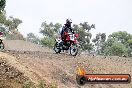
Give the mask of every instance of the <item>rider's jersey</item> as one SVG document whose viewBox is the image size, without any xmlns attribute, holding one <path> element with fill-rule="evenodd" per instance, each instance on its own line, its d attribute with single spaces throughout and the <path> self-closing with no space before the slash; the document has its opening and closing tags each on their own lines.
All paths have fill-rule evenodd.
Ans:
<svg viewBox="0 0 132 88">
<path fill-rule="evenodd" d="M 65 30 L 65 26 L 63 26 L 60 30 L 60 35 L 62 35 Z"/>
<path fill-rule="evenodd" d="M 71 27 L 67 27 L 65 24 L 65 27 L 64 25 L 60 31 L 60 33 L 62 36 L 64 32 L 70 32 L 68 31 L 73 32 L 72 28 Z"/>
</svg>

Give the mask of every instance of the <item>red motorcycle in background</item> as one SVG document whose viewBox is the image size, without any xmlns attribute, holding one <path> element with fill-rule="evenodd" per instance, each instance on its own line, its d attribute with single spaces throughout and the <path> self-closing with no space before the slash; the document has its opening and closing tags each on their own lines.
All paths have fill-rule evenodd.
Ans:
<svg viewBox="0 0 132 88">
<path fill-rule="evenodd" d="M 67 34 L 65 31 L 64 35 L 66 36 L 65 42 L 64 40 L 63 42 L 61 37 L 57 37 L 56 40 L 56 42 L 54 46 L 54 50 L 56 53 L 60 53 L 63 49 L 63 52 L 65 50 L 69 50 L 71 55 L 74 56 L 76 56 L 78 52 L 78 50 L 79 44 L 77 40 L 78 36 L 78 34 L 74 34 L 69 32 Z"/>
<path fill-rule="evenodd" d="M 3 50 L 4 48 L 4 44 L 2 40 L 3 34 L 4 33 L 0 32 L 0 50 Z"/>
</svg>

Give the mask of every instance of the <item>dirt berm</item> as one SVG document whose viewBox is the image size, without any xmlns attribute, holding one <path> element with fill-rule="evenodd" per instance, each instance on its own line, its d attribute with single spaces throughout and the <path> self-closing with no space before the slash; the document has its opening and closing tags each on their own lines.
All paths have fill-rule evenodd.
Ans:
<svg viewBox="0 0 132 88">
<path fill-rule="evenodd" d="M 93 73 L 96 74 L 128 74 L 132 75 L 132 59 L 128 58 L 124 58 L 115 56 L 111 57 L 97 56 L 82 54 L 78 56 L 74 57 L 66 53 L 58 54 L 56 54 L 49 49 L 48 48 L 37 45 L 27 42 L 19 40 L 8 40 L 4 41 L 6 49 L 5 51 L 0 52 L 0 88 L 22 88 L 25 84 L 25 82 L 30 81 L 31 81 L 32 85 L 33 85 L 39 88 L 38 85 L 39 85 L 41 80 L 44 80 L 44 83 L 46 87 L 53 88 L 53 84 L 54 85 L 58 88 L 132 88 L 132 83 L 126 84 L 87 84 L 83 86 L 79 86 L 76 82 L 76 68 L 79 63 L 81 63 L 89 74 Z M 11 69 L 6 69 L 9 68 Z"/>
</svg>

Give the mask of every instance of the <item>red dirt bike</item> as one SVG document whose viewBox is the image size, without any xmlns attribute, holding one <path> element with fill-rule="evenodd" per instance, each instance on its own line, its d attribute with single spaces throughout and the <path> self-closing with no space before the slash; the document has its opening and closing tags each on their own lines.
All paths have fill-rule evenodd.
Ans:
<svg viewBox="0 0 132 88">
<path fill-rule="evenodd" d="M 70 54 L 73 56 L 76 56 L 78 52 L 78 49 L 79 45 L 77 40 L 78 36 L 78 34 L 68 33 L 65 32 L 64 35 L 67 35 L 65 42 L 61 40 L 63 39 L 60 37 L 56 38 L 56 42 L 54 46 L 54 50 L 56 53 L 60 53 L 63 49 L 63 51 L 66 50 L 70 50 Z"/>
<path fill-rule="evenodd" d="M 0 50 L 3 50 L 4 48 L 4 44 L 2 40 L 3 34 L 4 33 L 0 32 Z"/>
</svg>

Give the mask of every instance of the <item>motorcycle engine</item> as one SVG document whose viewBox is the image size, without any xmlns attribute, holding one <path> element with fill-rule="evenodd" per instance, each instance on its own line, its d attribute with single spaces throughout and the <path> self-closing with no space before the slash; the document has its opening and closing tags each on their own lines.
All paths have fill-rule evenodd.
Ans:
<svg viewBox="0 0 132 88">
<path fill-rule="evenodd" d="M 67 42 L 66 44 L 69 48 L 70 46 L 70 42 Z"/>
</svg>

